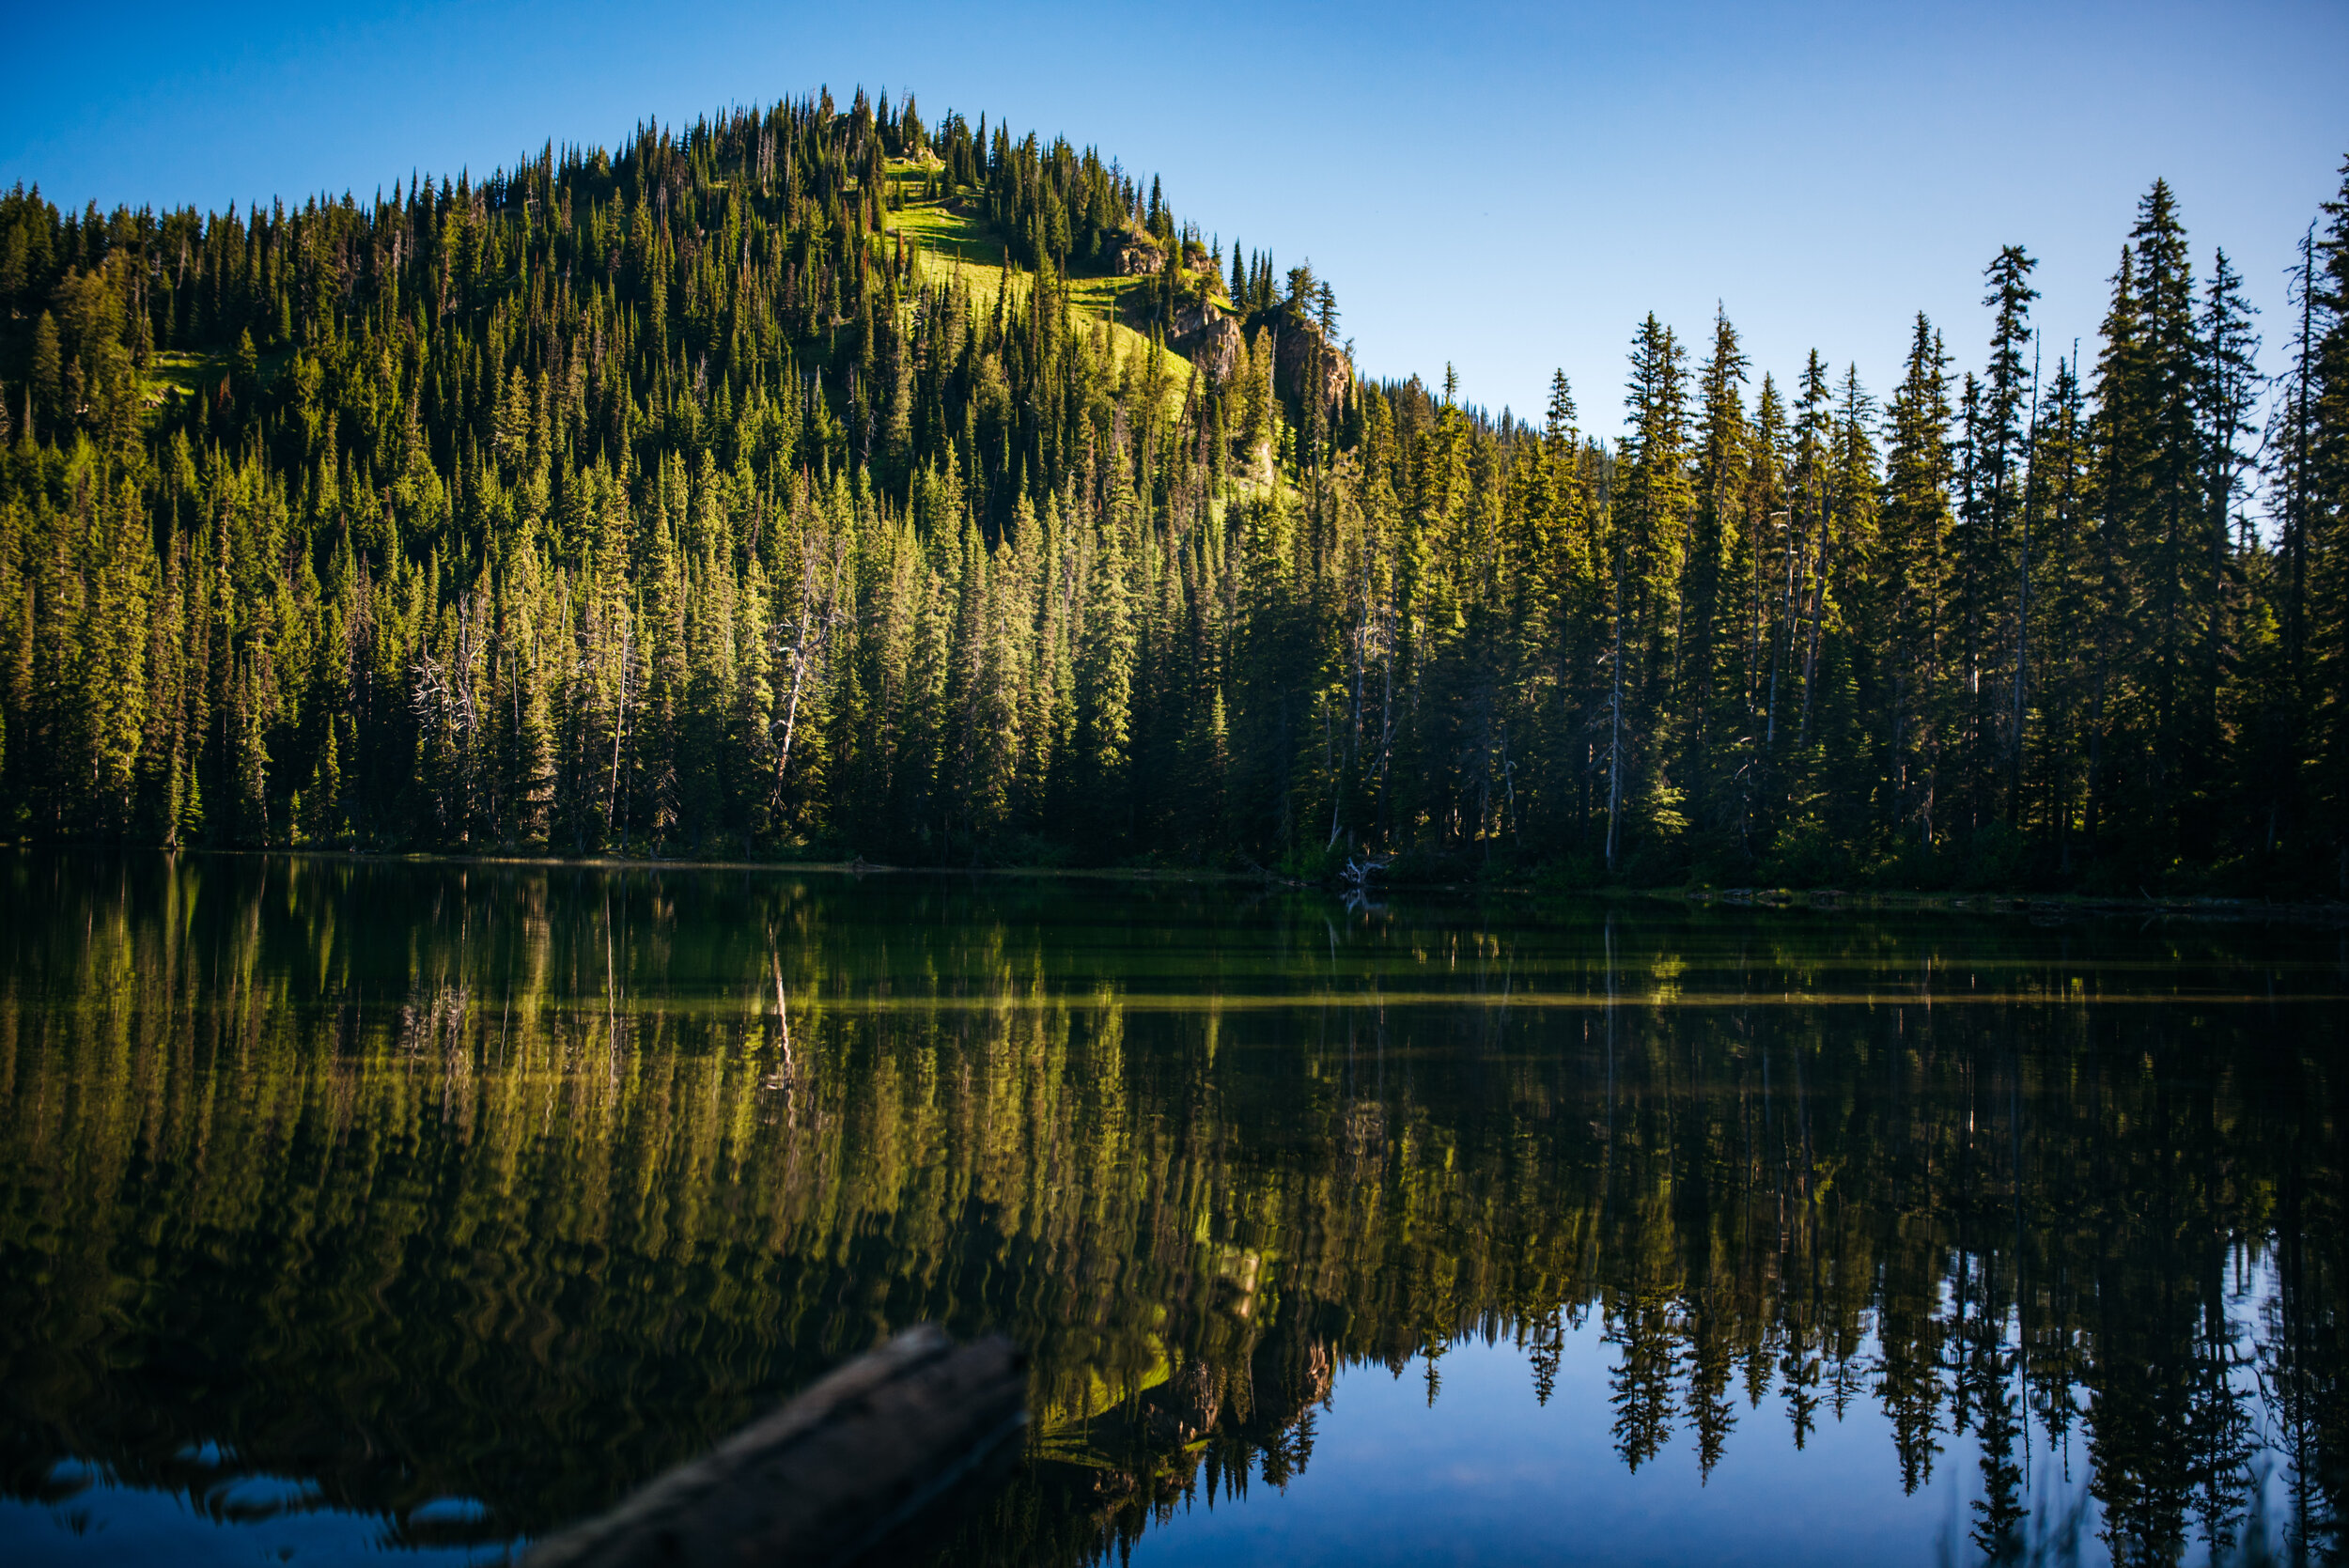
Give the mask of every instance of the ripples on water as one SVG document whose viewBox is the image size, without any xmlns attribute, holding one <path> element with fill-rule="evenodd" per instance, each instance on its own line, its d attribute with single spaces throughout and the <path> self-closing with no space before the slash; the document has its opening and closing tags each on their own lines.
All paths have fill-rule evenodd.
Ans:
<svg viewBox="0 0 2349 1568">
<path fill-rule="evenodd" d="M 1009 1332 L 1034 1350 L 1031 1464 L 955 1547 L 957 1561 L 1610 1561 L 2338 1560 L 2349 1475 L 2341 1156 L 2349 957 L 2336 930 L 1696 909 L 1649 903 L 1363 908 L 1221 886 L 353 862 L 323 858 L 16 856 L 0 861 L 0 1545 L 11 1562 L 433 1555 L 477 1561 L 611 1500 L 889 1331 L 919 1320 Z"/>
</svg>

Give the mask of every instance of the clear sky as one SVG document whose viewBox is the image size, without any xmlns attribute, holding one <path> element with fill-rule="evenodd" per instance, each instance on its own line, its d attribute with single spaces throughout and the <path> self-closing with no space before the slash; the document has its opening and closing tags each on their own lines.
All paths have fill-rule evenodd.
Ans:
<svg viewBox="0 0 2349 1568">
<path fill-rule="evenodd" d="M 1365 371 L 1438 378 L 1451 360 L 1470 400 L 1538 411 L 1552 366 L 1567 370 L 1591 429 L 1618 428 L 1626 348 L 1641 316 L 1653 309 L 1703 352 L 1717 300 L 1744 333 L 1755 366 L 1790 380 L 1812 346 L 1887 392 L 1917 309 L 1942 324 L 1962 367 L 1983 357 L 1981 268 L 2007 241 L 2041 257 L 2039 318 L 2052 355 L 2092 336 L 2136 202 L 2157 175 L 2176 188 L 2201 272 L 2221 244 L 2247 276 L 2273 369 L 2286 328 L 2284 269 L 2349 153 L 2349 2 L 1575 5 L 988 4 L 221 4 L 77 8 L 7 0 L 13 63 L 0 102 L 0 182 L 36 181 L 54 200 L 206 205 L 383 188 L 412 170 L 490 169 L 547 140 L 614 144 L 635 124 L 832 86 L 915 91 L 928 119 L 950 107 L 1090 144 L 1165 180 L 1179 215 L 1330 276 Z"/>
</svg>

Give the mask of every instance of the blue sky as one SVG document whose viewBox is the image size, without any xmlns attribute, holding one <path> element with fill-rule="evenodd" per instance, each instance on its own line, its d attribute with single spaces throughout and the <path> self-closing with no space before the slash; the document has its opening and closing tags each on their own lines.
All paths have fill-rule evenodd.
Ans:
<svg viewBox="0 0 2349 1568">
<path fill-rule="evenodd" d="M 1439 377 L 1449 359 L 1472 400 L 1537 411 L 1552 366 L 1567 369 L 1590 428 L 1618 428 L 1626 347 L 1649 309 L 1703 349 L 1717 299 L 1744 334 L 1755 366 L 1790 380 L 1812 346 L 1887 392 L 1918 308 L 1943 326 L 1962 366 L 1983 358 L 1980 269 L 2007 241 L 2041 256 L 2039 318 L 2052 355 L 2092 334 L 2136 202 L 2157 175 L 2176 187 L 2201 271 L 2222 244 L 2248 278 L 2273 368 L 2285 330 L 2284 270 L 2349 147 L 2349 4 L 1733 5 L 279 5 L 39 7 L 9 1 L 13 68 L 0 104 L 0 181 L 37 181 L 54 200 L 208 205 L 385 186 L 412 170 L 487 169 L 547 140 L 613 143 L 646 115 L 670 119 L 830 85 L 916 90 L 929 118 L 950 106 L 1095 144 L 1133 169 L 1162 174 L 1180 214 L 1330 276 L 1366 371 Z"/>
</svg>

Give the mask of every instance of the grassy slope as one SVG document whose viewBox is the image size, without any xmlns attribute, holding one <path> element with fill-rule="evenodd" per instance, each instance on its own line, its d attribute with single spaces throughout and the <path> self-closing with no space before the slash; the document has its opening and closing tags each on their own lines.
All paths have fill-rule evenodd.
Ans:
<svg viewBox="0 0 2349 1568">
<path fill-rule="evenodd" d="M 913 163 L 893 164 L 892 179 L 905 185 L 907 203 L 903 210 L 883 214 L 887 231 L 906 233 L 916 246 L 916 274 L 927 284 L 945 280 L 958 273 L 975 300 L 991 307 L 1001 284 L 1005 248 L 983 219 L 949 213 L 942 202 L 915 201 L 911 182 L 920 172 Z M 1072 306 L 1084 318 L 1108 320 L 1119 363 L 1152 349 L 1149 336 L 1128 323 L 1127 297 L 1146 286 L 1148 279 L 1072 272 L 1067 281 Z M 1192 370 L 1190 359 L 1170 349 L 1160 349 L 1173 402 L 1178 409 Z"/>
</svg>

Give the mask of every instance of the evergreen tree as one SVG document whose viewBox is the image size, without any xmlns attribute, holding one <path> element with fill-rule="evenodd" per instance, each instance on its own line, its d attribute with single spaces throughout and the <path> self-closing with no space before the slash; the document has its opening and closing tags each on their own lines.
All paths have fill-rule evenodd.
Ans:
<svg viewBox="0 0 2349 1568">
<path fill-rule="evenodd" d="M 1887 585 L 1884 651 L 1888 767 L 1882 801 L 1884 819 L 1896 837 L 1931 848 L 1947 824 L 1938 801 L 1946 736 L 1945 675 L 1952 485 L 1954 477 L 1946 356 L 1939 335 L 1921 311 L 1916 319 L 1903 380 L 1890 400 L 1881 527 L 1883 579 Z"/>
</svg>

